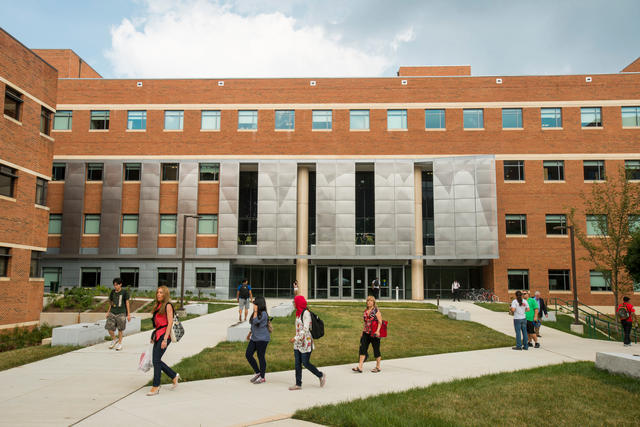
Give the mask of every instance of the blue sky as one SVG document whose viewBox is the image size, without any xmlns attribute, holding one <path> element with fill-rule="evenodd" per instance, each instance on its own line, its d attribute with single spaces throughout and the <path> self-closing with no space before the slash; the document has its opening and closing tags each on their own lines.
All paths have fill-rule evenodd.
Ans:
<svg viewBox="0 0 640 427">
<path fill-rule="evenodd" d="M 471 65 L 473 75 L 615 73 L 640 56 L 640 0 L 561 0 L 516 1 L 434 0 L 322 0 L 108 0 L 13 1 L 2 0 L 1 26 L 27 46 L 33 48 L 71 48 L 105 77 L 260 77 L 393 76 L 400 65 Z"/>
</svg>

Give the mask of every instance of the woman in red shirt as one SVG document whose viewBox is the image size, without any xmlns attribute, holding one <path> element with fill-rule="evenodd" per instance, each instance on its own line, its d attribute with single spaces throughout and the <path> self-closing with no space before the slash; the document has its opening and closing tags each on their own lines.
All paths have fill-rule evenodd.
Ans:
<svg viewBox="0 0 640 427">
<path fill-rule="evenodd" d="M 170 290 L 165 286 L 159 286 L 156 293 L 155 306 L 152 318 L 152 322 L 154 329 L 151 338 L 151 343 L 154 343 L 152 356 L 154 372 L 153 385 L 147 395 L 148 396 L 158 395 L 160 389 L 161 373 L 164 371 L 172 380 L 174 389 L 177 386 L 180 376 L 161 360 L 162 357 L 171 341 L 171 333 L 173 325 L 174 309 L 170 301 Z"/>
<path fill-rule="evenodd" d="M 380 330 L 382 323 L 382 316 L 377 306 L 375 297 L 370 295 L 366 301 L 366 308 L 363 314 L 363 319 L 364 325 L 360 343 L 359 354 L 359 363 L 357 367 L 352 368 L 353 372 L 363 373 L 363 364 L 369 348 L 370 343 L 373 348 L 376 365 L 372 372 L 376 373 L 381 371 L 380 334 Z"/>
</svg>

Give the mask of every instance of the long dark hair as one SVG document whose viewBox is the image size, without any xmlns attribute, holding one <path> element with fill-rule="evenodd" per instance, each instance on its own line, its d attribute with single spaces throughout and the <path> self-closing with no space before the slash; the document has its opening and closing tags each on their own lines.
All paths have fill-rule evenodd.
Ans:
<svg viewBox="0 0 640 427">
<path fill-rule="evenodd" d="M 258 319 L 261 319 L 262 312 L 264 312 L 268 317 L 266 302 L 265 298 L 262 296 L 256 296 L 253 303 L 258 306 Z"/>
<path fill-rule="evenodd" d="M 522 296 L 522 292 L 518 290 L 515 295 L 519 305 L 522 306 L 523 304 Z"/>
</svg>

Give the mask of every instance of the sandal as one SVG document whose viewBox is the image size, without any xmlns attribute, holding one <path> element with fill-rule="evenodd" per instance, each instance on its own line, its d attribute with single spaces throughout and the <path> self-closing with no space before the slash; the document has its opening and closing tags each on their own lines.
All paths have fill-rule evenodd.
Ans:
<svg viewBox="0 0 640 427">
<path fill-rule="evenodd" d="M 363 373 L 363 372 L 359 367 L 355 367 L 351 369 L 353 370 L 351 371 L 359 373 Z"/>
<path fill-rule="evenodd" d="M 377 368 L 372 369 L 371 372 L 376 373 L 382 372 L 381 371 L 381 369 L 380 369 L 376 367 Z"/>
</svg>

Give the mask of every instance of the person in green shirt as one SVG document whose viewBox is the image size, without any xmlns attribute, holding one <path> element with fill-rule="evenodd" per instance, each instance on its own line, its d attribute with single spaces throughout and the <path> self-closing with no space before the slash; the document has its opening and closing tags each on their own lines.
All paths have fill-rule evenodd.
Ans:
<svg viewBox="0 0 640 427">
<path fill-rule="evenodd" d="M 109 308 L 106 314 L 106 323 L 105 328 L 110 334 L 112 341 L 109 347 L 111 349 L 115 347 L 117 351 L 122 350 L 122 345 L 123 331 L 125 330 L 127 321 L 131 321 L 129 297 L 127 291 L 122 289 L 122 280 L 116 277 L 113 281 L 114 290 L 112 290 L 109 296 Z M 116 341 L 115 334 L 116 328 L 118 331 L 118 337 Z"/>
<path fill-rule="evenodd" d="M 528 346 L 531 347 L 532 346 L 531 339 L 535 342 L 534 348 L 540 348 L 540 344 L 538 342 L 538 338 L 535 332 L 535 324 L 538 320 L 539 312 L 539 308 L 538 304 L 534 298 L 530 297 L 529 291 L 525 291 L 523 294 L 523 298 L 527 300 L 530 310 L 526 312 L 527 326 L 527 333 L 529 340 Z"/>
</svg>

